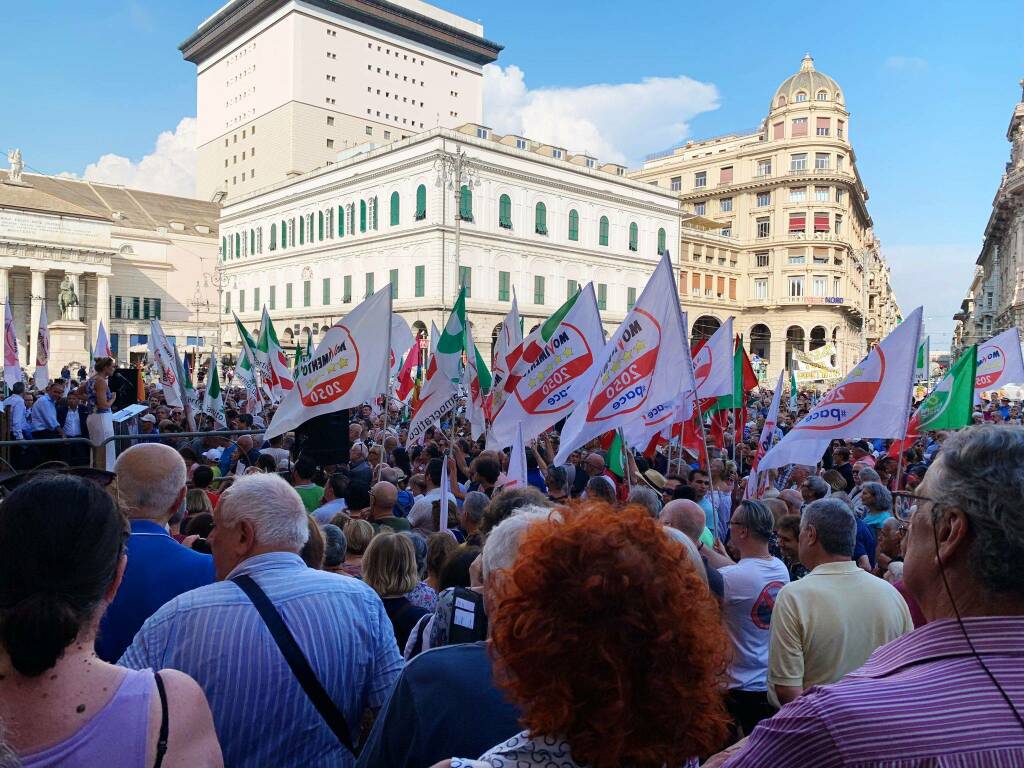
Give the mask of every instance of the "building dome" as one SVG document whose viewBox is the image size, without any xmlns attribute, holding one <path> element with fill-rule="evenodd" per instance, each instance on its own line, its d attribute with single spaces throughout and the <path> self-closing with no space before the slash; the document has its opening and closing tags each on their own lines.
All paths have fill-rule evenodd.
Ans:
<svg viewBox="0 0 1024 768">
<path fill-rule="evenodd" d="M 825 102 L 842 104 L 844 100 L 840 87 L 832 78 L 816 70 L 814 66 L 814 61 L 809 53 L 804 56 L 799 71 L 785 80 L 779 87 L 774 96 L 770 107 L 770 111 L 789 104 L 807 101 Z"/>
</svg>

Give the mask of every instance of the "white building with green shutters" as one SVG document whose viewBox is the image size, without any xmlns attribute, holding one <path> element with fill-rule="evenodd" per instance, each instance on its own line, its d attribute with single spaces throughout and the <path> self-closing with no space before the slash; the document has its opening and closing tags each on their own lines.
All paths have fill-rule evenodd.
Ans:
<svg viewBox="0 0 1024 768">
<path fill-rule="evenodd" d="M 480 351 L 489 358 L 493 337 L 516 294 L 526 330 L 552 313 L 578 286 L 593 280 L 606 326 L 612 329 L 632 306 L 667 245 L 679 242 L 679 201 L 673 192 L 626 178 L 624 167 L 517 136 L 498 136 L 483 125 L 465 124 L 456 130 L 437 128 L 382 147 L 367 144 L 340 154 L 333 164 L 233 199 L 222 210 L 220 222 L 222 287 L 221 297 L 223 352 L 231 354 L 238 342 L 231 312 L 255 330 L 265 303 L 285 347 L 311 332 L 315 339 L 375 289 L 392 282 L 395 307 L 416 330 L 429 331 L 432 321 L 441 327 L 461 285 L 466 285 L 468 313 Z M 438 184 L 440 157 L 464 151 L 474 184 L 461 190 L 460 198 Z M 456 254 L 456 209 L 459 213 L 460 244 Z"/>
</svg>

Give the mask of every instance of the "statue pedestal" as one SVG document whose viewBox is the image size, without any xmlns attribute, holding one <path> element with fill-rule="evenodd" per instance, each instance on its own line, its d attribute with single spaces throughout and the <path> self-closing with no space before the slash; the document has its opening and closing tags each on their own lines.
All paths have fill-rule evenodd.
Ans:
<svg viewBox="0 0 1024 768">
<path fill-rule="evenodd" d="M 87 325 L 82 321 L 61 319 L 49 323 L 50 345 L 49 369 L 52 377 L 56 378 L 63 367 L 69 365 L 73 362 L 83 365 L 90 370 L 92 362 L 89 358 L 89 353 L 87 336 L 88 330 Z M 34 360 L 30 367 L 34 370 Z"/>
</svg>

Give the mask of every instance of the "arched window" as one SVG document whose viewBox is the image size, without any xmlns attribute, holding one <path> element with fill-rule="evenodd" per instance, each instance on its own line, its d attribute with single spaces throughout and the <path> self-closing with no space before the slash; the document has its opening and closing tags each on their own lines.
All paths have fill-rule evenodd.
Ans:
<svg viewBox="0 0 1024 768">
<path fill-rule="evenodd" d="M 360 200 L 360 232 L 365 232 L 367 225 L 367 205 L 365 200 Z"/>
<path fill-rule="evenodd" d="M 270 233 L 269 250 L 276 250 L 277 244 L 277 227 L 276 223 L 272 223 L 270 227 Z"/>
<path fill-rule="evenodd" d="M 338 217 L 337 233 L 339 238 L 345 237 L 345 208 L 340 204 L 337 211 Z"/>
<path fill-rule="evenodd" d="M 234 254 L 236 258 L 239 257 L 241 250 L 241 238 L 239 233 L 235 233 L 234 238 Z"/>
<path fill-rule="evenodd" d="M 816 101 L 828 101 L 828 96 L 827 91 L 823 90 L 819 90 L 816 95 Z"/>
<path fill-rule="evenodd" d="M 807 102 L 807 96 L 806 92 L 798 91 L 795 97 L 795 101 L 798 103 Z"/>
<path fill-rule="evenodd" d="M 299 225 L 298 230 L 299 245 L 304 245 L 305 236 L 305 216 L 299 216 Z"/>
<path fill-rule="evenodd" d="M 634 252 L 638 251 L 638 226 L 636 222 L 631 222 L 629 228 L 629 250 Z"/>
<path fill-rule="evenodd" d="M 468 221 L 473 221 L 472 201 L 472 192 L 467 185 L 462 185 L 460 192 L 459 213 L 460 220 Z"/>
<path fill-rule="evenodd" d="M 599 221 L 599 245 L 604 246 L 609 246 L 609 221 L 607 216 L 602 216 Z"/>
<path fill-rule="evenodd" d="M 418 221 L 426 219 L 426 186 L 422 184 L 417 187 L 416 196 L 416 207 L 415 220 Z"/>
<path fill-rule="evenodd" d="M 512 229 L 512 206 L 510 196 L 506 194 L 502 194 L 499 199 L 499 227 L 510 230 Z"/>
<path fill-rule="evenodd" d="M 535 233 L 542 235 L 547 235 L 548 233 L 546 222 L 546 205 L 542 202 L 537 202 L 535 209 Z"/>
<path fill-rule="evenodd" d="M 286 220 L 282 220 L 281 225 L 280 237 L 280 241 L 281 249 L 285 249 L 287 246 L 287 224 Z"/>
<path fill-rule="evenodd" d="M 251 255 L 256 253 L 256 229 L 250 229 L 250 244 L 249 251 Z"/>
<path fill-rule="evenodd" d="M 377 196 L 374 196 L 371 200 L 372 209 L 371 214 L 371 221 L 370 226 L 372 230 L 378 230 L 379 214 L 379 205 Z"/>
<path fill-rule="evenodd" d="M 568 237 L 570 241 L 579 241 L 579 213 L 574 209 L 569 210 L 568 225 Z"/>
<path fill-rule="evenodd" d="M 323 241 L 324 237 L 324 214 L 322 210 L 318 212 L 318 241 Z"/>
<path fill-rule="evenodd" d="M 777 106 L 780 107 L 784 106 L 787 104 L 787 100 L 785 95 L 780 95 L 777 101 Z"/>
<path fill-rule="evenodd" d="M 394 191 L 391 195 L 390 200 L 390 226 L 398 226 L 400 222 L 400 197 L 398 191 Z"/>
<path fill-rule="evenodd" d="M 225 236 L 222 236 L 221 251 L 221 255 L 222 261 L 226 260 L 227 252 L 227 240 Z"/>
<path fill-rule="evenodd" d="M 659 228 L 658 232 L 657 241 L 657 251 L 658 255 L 664 255 L 667 249 L 666 246 L 666 230 L 663 228 Z"/>
</svg>

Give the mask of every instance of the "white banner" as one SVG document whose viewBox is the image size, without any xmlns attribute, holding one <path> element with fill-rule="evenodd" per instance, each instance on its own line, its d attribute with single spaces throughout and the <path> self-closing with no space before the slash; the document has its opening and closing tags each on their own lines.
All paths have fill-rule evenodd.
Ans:
<svg viewBox="0 0 1024 768">
<path fill-rule="evenodd" d="M 1024 384 L 1024 362 L 1022 358 L 1019 331 L 1016 326 L 978 345 L 975 393 L 997 390 L 1008 384 Z"/>
<path fill-rule="evenodd" d="M 50 346 L 50 337 L 45 302 L 40 303 L 39 324 L 37 338 L 37 345 L 36 368 L 33 376 L 36 387 L 42 389 L 48 385 L 50 378 L 48 365 Z"/>
<path fill-rule="evenodd" d="M 158 319 L 151 320 L 150 335 L 148 341 L 150 364 L 156 366 L 159 378 L 159 384 L 164 395 L 167 405 L 171 407 L 184 407 L 181 395 L 181 383 L 178 378 L 177 368 L 176 351 L 167 338 Z"/>
<path fill-rule="evenodd" d="M 697 351 L 693 358 L 693 372 L 698 395 L 701 399 L 732 395 L 734 386 L 734 367 L 735 357 L 733 329 L 733 318 L 729 317 L 726 321 Z"/>
</svg>

